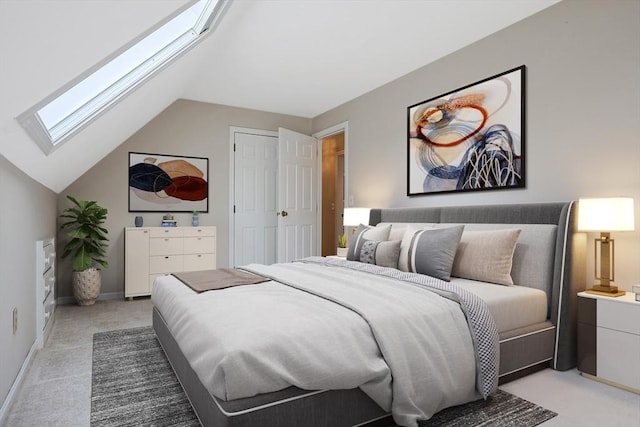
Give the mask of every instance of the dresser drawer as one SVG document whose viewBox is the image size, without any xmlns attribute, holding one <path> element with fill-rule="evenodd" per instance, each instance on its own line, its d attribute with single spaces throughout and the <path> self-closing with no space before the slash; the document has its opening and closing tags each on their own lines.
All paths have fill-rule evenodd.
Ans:
<svg viewBox="0 0 640 427">
<path fill-rule="evenodd" d="M 184 237 L 184 254 L 192 254 L 211 253 L 215 253 L 216 241 L 216 237 Z"/>
<path fill-rule="evenodd" d="M 200 254 L 184 255 L 184 271 L 194 271 L 214 269 L 216 268 L 216 263 L 215 254 L 209 253 L 211 254 Z"/>
<path fill-rule="evenodd" d="M 150 230 L 150 238 L 169 237 L 183 237 L 183 228 L 177 227 L 151 227 Z"/>
<path fill-rule="evenodd" d="M 164 238 L 151 238 L 149 245 L 149 251 L 151 256 L 164 255 L 178 255 L 183 253 L 183 238 L 162 237 Z"/>
<path fill-rule="evenodd" d="M 149 264 L 150 266 L 149 273 L 152 274 L 166 273 L 179 272 L 183 271 L 183 255 L 169 255 L 167 256 L 151 256 Z"/>
<path fill-rule="evenodd" d="M 184 228 L 183 233 L 184 231 L 184 237 L 196 237 L 201 236 L 216 237 L 216 227 L 193 227 L 191 228 Z"/>
<path fill-rule="evenodd" d="M 607 328 L 640 336 L 640 308 L 637 304 L 621 303 L 617 301 L 600 299 L 597 304 L 597 322 L 599 327 Z"/>
</svg>

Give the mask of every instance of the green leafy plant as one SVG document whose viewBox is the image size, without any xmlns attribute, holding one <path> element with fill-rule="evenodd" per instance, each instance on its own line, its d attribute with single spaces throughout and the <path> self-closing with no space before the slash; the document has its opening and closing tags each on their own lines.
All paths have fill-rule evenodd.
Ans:
<svg viewBox="0 0 640 427">
<path fill-rule="evenodd" d="M 348 239 L 346 234 L 343 233 L 343 234 L 338 235 L 338 241 L 337 243 L 339 248 L 346 248 L 348 243 Z"/>
<path fill-rule="evenodd" d="M 107 236 L 108 230 L 102 227 L 107 215 L 107 209 L 100 206 L 94 201 L 79 201 L 68 194 L 67 198 L 75 205 L 65 209 L 60 216 L 65 221 L 60 225 L 60 230 L 65 230 L 70 239 L 64 247 L 62 259 L 73 253 L 73 270 L 77 272 L 92 268 L 96 263 L 106 268 L 109 264 L 106 260 Z"/>
</svg>

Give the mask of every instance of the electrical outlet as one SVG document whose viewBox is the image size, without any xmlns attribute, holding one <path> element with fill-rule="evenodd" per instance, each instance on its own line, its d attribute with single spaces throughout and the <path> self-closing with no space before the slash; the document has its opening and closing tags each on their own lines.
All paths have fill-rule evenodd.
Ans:
<svg viewBox="0 0 640 427">
<path fill-rule="evenodd" d="M 13 309 L 13 332 L 14 336 L 17 332 L 18 326 L 18 312 L 17 307 Z"/>
</svg>

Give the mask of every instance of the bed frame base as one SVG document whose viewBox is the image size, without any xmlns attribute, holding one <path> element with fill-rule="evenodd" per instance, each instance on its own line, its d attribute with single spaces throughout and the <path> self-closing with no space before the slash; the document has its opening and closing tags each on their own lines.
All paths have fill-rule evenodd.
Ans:
<svg viewBox="0 0 640 427">
<path fill-rule="evenodd" d="M 317 391 L 311 392 L 293 387 L 277 392 L 229 402 L 221 401 L 210 394 L 202 384 L 179 348 L 160 313 L 154 307 L 153 314 L 153 326 L 159 341 L 195 412 L 203 426 L 228 427 L 281 426 L 331 427 L 362 425 L 375 426 L 387 414 L 360 389 Z"/>
</svg>

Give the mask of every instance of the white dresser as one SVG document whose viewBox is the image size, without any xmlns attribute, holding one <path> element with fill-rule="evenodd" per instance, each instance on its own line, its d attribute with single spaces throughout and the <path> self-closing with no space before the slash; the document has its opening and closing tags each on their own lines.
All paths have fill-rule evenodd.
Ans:
<svg viewBox="0 0 640 427">
<path fill-rule="evenodd" d="M 125 232 L 125 298 L 150 295 L 155 277 L 175 272 L 204 270 L 216 268 L 216 227 L 202 227 L 126 227 Z"/>
<path fill-rule="evenodd" d="M 640 302 L 635 301 L 635 296 L 631 291 L 620 297 L 607 297 L 581 292 L 579 296 L 578 313 L 578 369 L 592 378 L 615 385 L 640 394 Z"/>
<path fill-rule="evenodd" d="M 46 342 L 54 321 L 54 314 L 56 305 L 55 294 L 55 268 L 56 262 L 55 239 L 51 238 L 42 240 L 36 242 L 36 316 L 37 328 L 36 343 L 38 348 L 42 348 Z"/>
</svg>

